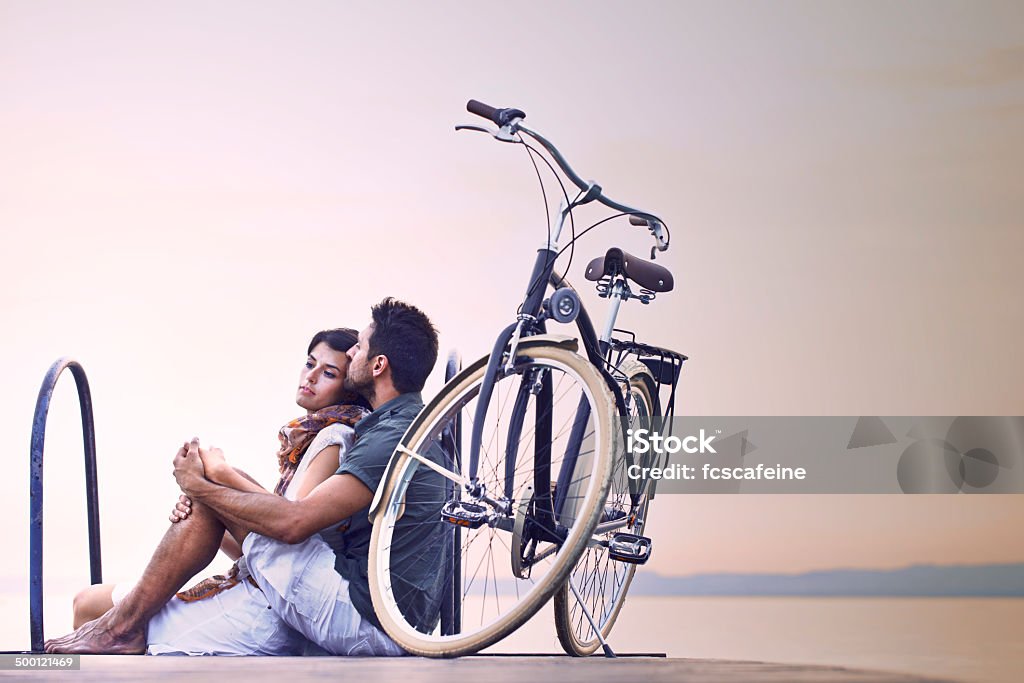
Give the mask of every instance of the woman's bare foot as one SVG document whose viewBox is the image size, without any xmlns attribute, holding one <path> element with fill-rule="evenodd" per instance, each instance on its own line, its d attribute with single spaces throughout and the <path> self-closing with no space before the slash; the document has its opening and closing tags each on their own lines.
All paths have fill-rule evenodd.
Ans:
<svg viewBox="0 0 1024 683">
<path fill-rule="evenodd" d="M 146 650 L 145 630 L 133 630 L 125 631 L 116 627 L 116 617 L 113 610 L 98 618 L 83 625 L 74 632 L 63 637 L 49 640 L 45 644 L 45 652 L 51 653 L 86 654 L 95 653 L 118 654 L 144 654 Z"/>
</svg>

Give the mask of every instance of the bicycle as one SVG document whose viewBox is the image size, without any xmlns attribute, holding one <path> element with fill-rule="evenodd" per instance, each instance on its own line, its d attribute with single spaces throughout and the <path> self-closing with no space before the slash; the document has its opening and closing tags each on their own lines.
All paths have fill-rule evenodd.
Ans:
<svg viewBox="0 0 1024 683">
<path fill-rule="evenodd" d="M 632 298 L 649 303 L 674 287 L 671 273 L 663 267 L 614 248 L 589 263 L 585 276 L 610 303 L 607 320 L 599 336 L 575 289 L 555 271 L 555 261 L 589 230 L 614 217 L 628 217 L 630 224 L 645 227 L 656 241 L 650 256 L 669 247 L 670 234 L 661 218 L 608 199 L 599 185 L 582 181 L 548 139 L 522 125 L 526 114 L 519 109 L 498 109 L 470 99 L 466 110 L 493 122 L 498 129 L 466 125 L 455 129 L 486 132 L 500 141 L 525 145 L 545 191 L 535 157 L 544 161 L 563 189 L 558 213 L 548 219 L 548 242 L 539 250 L 516 319 L 498 335 L 491 353 L 458 372 L 421 412 L 402 438 L 369 508 L 373 524 L 368 571 L 373 607 L 385 631 L 410 653 L 446 657 L 470 654 L 496 642 L 522 624 L 554 595 L 556 631 L 566 652 L 585 656 L 603 645 L 622 605 L 636 566 L 647 561 L 653 544 L 643 533 L 654 484 L 629 479 L 626 467 L 639 461 L 625 450 L 624 429 L 655 426 L 674 413 L 675 390 L 685 355 L 636 341 L 635 334 L 614 328 L 620 304 Z M 430 505 L 432 523 L 444 525 L 445 587 L 436 618 L 425 624 L 408 615 L 422 614 L 425 577 L 403 576 L 395 567 L 403 552 L 403 540 L 428 531 L 402 521 L 407 489 L 423 467 L 444 478 L 417 505 Z M 617 212 L 577 235 L 572 213 L 577 207 L 596 201 Z M 536 141 L 580 192 L 571 200 L 552 163 L 522 136 Z M 577 325 L 578 338 L 547 333 L 548 322 Z M 421 454 L 437 444 L 444 453 L 444 466 Z M 567 219 L 574 236 L 564 248 L 557 246 Z M 668 409 L 662 414 L 659 397 L 663 388 L 669 389 Z"/>
</svg>

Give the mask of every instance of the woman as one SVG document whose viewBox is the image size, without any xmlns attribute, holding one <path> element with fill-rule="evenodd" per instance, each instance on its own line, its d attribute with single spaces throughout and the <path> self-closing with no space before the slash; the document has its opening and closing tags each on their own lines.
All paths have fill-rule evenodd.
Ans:
<svg viewBox="0 0 1024 683">
<path fill-rule="evenodd" d="M 147 639 L 148 654 L 264 654 L 289 655 L 302 654 L 310 644 L 278 618 L 270 609 L 261 591 L 248 575 L 240 547 L 226 532 L 220 548 L 237 562 L 226 576 L 214 576 L 176 595 L 149 623 Z M 280 429 L 278 459 L 281 477 L 273 492 L 293 500 L 303 498 L 335 472 L 354 439 L 353 425 L 370 411 L 364 400 L 345 391 L 343 385 L 349 360 L 345 352 L 358 341 L 357 331 L 345 328 L 318 332 L 310 342 L 295 401 L 307 414 L 292 421 Z M 74 629 L 102 615 L 129 592 L 131 585 L 99 584 L 84 589 L 74 599 Z M 242 490 L 266 491 L 247 475 L 228 466 L 219 450 L 211 448 L 204 459 L 208 479 Z M 169 517 L 173 524 L 187 519 L 191 502 L 183 495 Z"/>
</svg>

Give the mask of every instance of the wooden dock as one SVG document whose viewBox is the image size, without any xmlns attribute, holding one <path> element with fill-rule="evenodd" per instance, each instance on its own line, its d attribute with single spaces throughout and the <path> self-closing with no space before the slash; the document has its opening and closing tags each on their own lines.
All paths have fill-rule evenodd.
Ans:
<svg viewBox="0 0 1024 683">
<path fill-rule="evenodd" d="M 737 683 L 950 683 L 944 680 L 904 674 L 819 666 L 758 662 L 654 657 L 623 657 L 613 660 L 597 657 L 581 659 L 562 656 L 475 656 L 452 660 L 414 658 L 268 657 L 199 657 L 82 655 L 80 671 L 0 671 L 0 679 L 86 683 L 115 683 L 152 679 L 220 683 L 243 680 L 247 683 L 275 683 L 301 681 L 349 681 L 359 683 L 472 683 L 539 683 L 547 681 L 563 683 Z"/>
</svg>

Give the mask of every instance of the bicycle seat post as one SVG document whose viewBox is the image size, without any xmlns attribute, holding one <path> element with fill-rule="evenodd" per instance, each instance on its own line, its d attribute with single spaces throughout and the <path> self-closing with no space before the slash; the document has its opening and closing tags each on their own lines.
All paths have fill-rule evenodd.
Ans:
<svg viewBox="0 0 1024 683">
<path fill-rule="evenodd" d="M 601 333 L 600 339 L 602 347 L 611 343 L 612 339 L 612 332 L 615 328 L 615 319 L 619 317 L 619 308 L 625 300 L 629 298 L 629 290 L 624 279 L 619 278 L 612 287 L 606 296 L 611 300 L 608 309 L 608 318 L 605 320 L 604 329 Z"/>
</svg>

